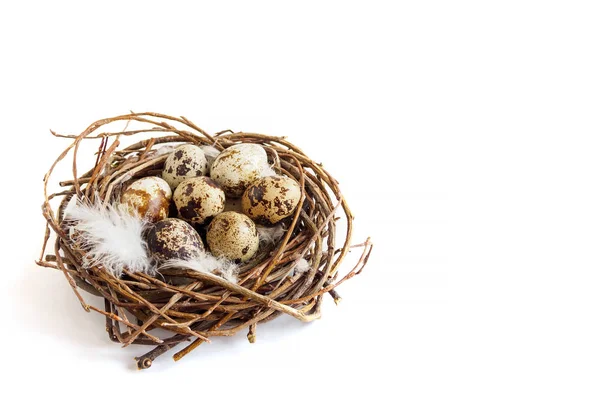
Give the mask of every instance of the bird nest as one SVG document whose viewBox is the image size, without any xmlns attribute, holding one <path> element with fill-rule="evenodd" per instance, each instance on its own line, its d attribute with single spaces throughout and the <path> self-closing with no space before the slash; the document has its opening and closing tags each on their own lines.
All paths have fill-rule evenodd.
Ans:
<svg viewBox="0 0 600 399">
<path fill-rule="evenodd" d="M 362 272 L 373 247 L 369 239 L 358 245 L 351 245 L 352 224 L 353 216 L 334 178 L 318 163 L 285 138 L 226 130 L 210 135 L 186 118 L 153 113 L 133 113 L 95 121 L 79 135 L 63 135 L 52 132 L 54 136 L 71 139 L 70 144 L 59 156 L 45 176 L 43 214 L 47 222 L 41 256 L 37 265 L 61 270 L 84 309 L 102 314 L 106 319 L 106 329 L 111 340 L 126 346 L 133 344 L 154 346 L 147 353 L 136 358 L 139 369 L 150 368 L 154 359 L 174 347 L 181 346 L 172 358 L 179 360 L 213 336 L 231 336 L 246 329 L 249 343 L 255 342 L 257 324 L 269 321 L 284 313 L 306 323 L 320 317 L 323 298 L 328 294 L 337 304 L 340 299 L 335 287 Z M 69 222 L 65 218 L 65 210 L 73 197 L 91 202 L 110 201 L 119 196 L 128 181 L 148 176 L 159 176 L 168 155 L 160 148 L 184 143 L 206 145 L 222 150 L 239 143 L 253 143 L 261 145 L 266 151 L 270 165 L 277 173 L 294 179 L 301 189 L 301 200 L 294 213 L 283 222 L 285 234 L 275 242 L 261 244 L 259 251 L 250 261 L 239 265 L 238 280 L 234 282 L 213 274 L 186 268 L 162 268 L 159 273 L 133 272 L 125 268 L 120 276 L 109 273 L 101 264 L 86 265 L 86 249 L 77 246 L 69 232 Z M 54 170 L 71 152 L 73 156 L 72 166 L 73 178 L 59 182 L 64 191 L 50 194 L 49 181 Z M 352 248 L 360 249 L 360 257 L 348 273 L 340 273 L 341 262 Z M 104 299 L 104 309 L 86 303 L 79 289 Z M 96 154 L 84 154 L 80 147 L 86 140 L 97 140 L 99 145 Z M 140 135 L 151 136 L 125 148 L 118 148 L 122 139 Z M 78 169 L 78 158 L 85 156 L 93 168 L 82 174 Z M 304 273 L 292 273 L 300 259 L 306 260 L 309 267 Z M 169 338 L 159 338 L 155 331 L 161 329 L 170 332 Z M 110 131 L 120 124 L 126 124 L 124 130 Z M 48 244 L 51 237 L 55 238 L 53 246 Z"/>
</svg>

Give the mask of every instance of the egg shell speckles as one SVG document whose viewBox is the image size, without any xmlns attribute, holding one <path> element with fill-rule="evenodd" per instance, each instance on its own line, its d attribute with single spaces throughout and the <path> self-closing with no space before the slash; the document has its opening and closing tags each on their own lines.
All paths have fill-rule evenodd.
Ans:
<svg viewBox="0 0 600 399">
<path fill-rule="evenodd" d="M 296 181 L 286 176 L 268 176 L 260 179 L 247 188 L 242 197 L 242 208 L 244 213 L 259 224 L 268 225 L 274 224 L 293 214 L 300 200 L 301 195 L 301 191 L 300 187 Z"/>
<path fill-rule="evenodd" d="M 214 256 L 223 256 L 231 260 L 239 262 L 244 262 L 252 258 L 257 252 L 259 245 L 259 239 L 255 224 L 251 219 L 241 213 L 231 212 L 223 212 L 216 216 L 208 227 L 207 234 L 207 239 L 208 245 Z"/>
<path fill-rule="evenodd" d="M 267 154 L 263 147 L 257 144 L 247 143 L 234 145 L 224 150 L 213 162 L 210 173 L 211 178 L 217 182 L 225 192 L 228 197 L 240 197 L 248 186 L 261 177 L 274 174 L 268 163 Z"/>
<path fill-rule="evenodd" d="M 208 171 L 208 164 L 204 153 L 200 147 L 190 144 L 186 144 L 176 148 L 167 158 L 163 167 L 162 178 L 174 189 L 182 182 L 188 178 L 206 175 Z"/>
<path fill-rule="evenodd" d="M 193 227 L 183 220 L 173 218 L 169 218 L 156 223 L 149 232 L 147 240 L 149 250 L 154 258 L 161 261 L 176 259 L 188 259 L 199 256 L 204 250 L 202 241 L 199 235 Z"/>
<path fill-rule="evenodd" d="M 203 176 L 201 177 L 191 178 L 178 185 L 173 195 L 173 199 L 177 207 L 179 215 L 182 219 L 195 223 L 202 223 L 208 218 L 216 215 L 220 213 L 224 210 L 225 202 L 225 194 L 211 178 Z"/>
<path fill-rule="evenodd" d="M 132 215 L 147 219 L 151 222 L 156 222 L 168 217 L 170 201 L 172 196 L 171 190 L 167 182 L 158 177 L 144 177 L 134 182 L 128 186 L 121 196 L 120 201 L 121 205 Z"/>
</svg>

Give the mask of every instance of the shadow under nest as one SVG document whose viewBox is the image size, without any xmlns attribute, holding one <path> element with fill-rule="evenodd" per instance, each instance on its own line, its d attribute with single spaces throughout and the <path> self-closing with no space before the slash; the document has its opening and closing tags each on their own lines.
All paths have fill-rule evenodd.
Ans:
<svg viewBox="0 0 600 399">
<path fill-rule="evenodd" d="M 85 310 L 98 312 L 106 317 L 106 326 L 110 339 L 125 346 L 135 344 L 155 346 L 150 351 L 136 359 L 138 368 L 149 368 L 154 359 L 179 344 L 185 345 L 172 357 L 177 361 L 213 336 L 230 336 L 248 328 L 248 340 L 254 343 L 257 323 L 264 323 L 284 313 L 307 323 L 319 317 L 324 295 L 330 295 L 337 304 L 340 298 L 335 287 L 360 273 L 368 260 L 372 247 L 369 239 L 358 245 L 351 246 L 353 216 L 339 189 L 337 182 L 325 169 L 284 138 L 252 133 L 235 133 L 229 130 L 210 135 L 184 117 L 176 117 L 155 113 L 131 113 L 96 121 L 79 135 L 52 134 L 72 141 L 45 175 L 43 214 L 47 222 L 42 253 L 36 264 L 62 271 Z M 284 221 L 286 232 L 279 242 L 264 246 L 252 260 L 239 266 L 239 282 L 230 282 L 216 275 L 183 268 L 162 269 L 156 276 L 125 270 L 123 276 L 115 277 L 99 266 L 82 267 L 86 254 L 70 240 L 64 218 L 65 208 L 73 196 L 91 201 L 108 201 L 118 196 L 127 180 L 159 175 L 168 155 L 159 150 L 162 145 L 181 143 L 209 145 L 221 150 L 238 143 L 257 143 L 265 148 L 271 165 L 278 173 L 295 179 L 301 187 L 301 201 L 294 214 Z M 73 178 L 59 183 L 65 190 L 51 195 L 48 191 L 48 182 L 57 164 L 73 152 Z M 100 141 L 94 168 L 78 176 L 77 161 L 81 141 L 94 139 Z M 341 277 L 339 270 L 342 261 L 352 247 L 360 248 L 362 252 L 358 261 L 348 273 Z M 120 138 L 144 133 L 157 135 L 119 150 Z M 79 289 L 104 298 L 104 310 L 86 303 L 79 293 Z M 299 259 L 305 259 L 311 267 L 304 273 L 291 273 Z M 151 332 L 157 327 L 172 332 L 172 337 L 160 339 Z M 110 125 L 119 122 L 128 124 L 123 131 L 110 132 Z M 56 211 L 51 208 L 50 201 L 57 197 L 62 199 Z M 343 245 L 336 247 L 336 234 L 343 234 Z M 341 218 L 345 219 L 343 231 L 335 231 Z M 49 245 L 51 229 L 56 235 L 55 245 Z M 142 127 L 128 130 L 131 121 Z"/>
</svg>

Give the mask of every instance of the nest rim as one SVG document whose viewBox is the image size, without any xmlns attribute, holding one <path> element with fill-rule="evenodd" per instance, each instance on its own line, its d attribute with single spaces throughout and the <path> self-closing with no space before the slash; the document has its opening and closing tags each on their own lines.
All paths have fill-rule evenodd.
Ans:
<svg viewBox="0 0 600 399">
<path fill-rule="evenodd" d="M 133 113 L 97 120 L 78 135 L 62 135 L 51 131 L 54 136 L 73 140 L 52 165 L 44 177 L 44 200 L 42 211 L 46 224 L 41 254 L 37 265 L 61 270 L 86 312 L 94 311 L 105 316 L 109 338 L 125 346 L 134 344 L 155 346 L 148 353 L 136 358 L 138 369 L 150 368 L 154 359 L 179 344 L 194 339 L 172 357 L 179 361 L 211 336 L 230 336 L 248 328 L 247 340 L 252 343 L 256 338 L 256 326 L 285 313 L 305 323 L 320 318 L 323 295 L 329 294 L 337 304 L 340 299 L 335 287 L 363 271 L 371 252 L 372 244 L 369 238 L 360 244 L 352 246 L 353 216 L 337 182 L 325 169 L 284 137 L 225 130 L 211 135 L 186 118 L 150 112 Z M 127 180 L 150 176 L 161 168 L 168 154 L 156 154 L 160 144 L 184 144 L 211 145 L 221 151 L 238 143 L 256 143 L 263 147 L 277 172 L 292 178 L 301 186 L 301 201 L 290 220 L 287 232 L 274 248 L 257 256 L 251 263 L 241 266 L 239 283 L 232 283 L 218 276 L 187 269 L 161 270 L 162 277 L 169 276 L 171 284 L 157 276 L 126 271 L 119 279 L 97 266 L 84 269 L 82 259 L 85 254 L 73 246 L 64 228 L 64 210 L 73 196 L 93 201 L 95 196 L 106 202 L 112 199 Z M 73 179 L 58 182 L 66 190 L 49 195 L 49 182 L 55 167 L 73 150 Z M 101 140 L 93 169 L 79 175 L 77 167 L 77 155 L 82 140 Z M 347 274 L 339 276 L 339 267 L 350 250 L 355 247 L 363 248 L 359 260 Z M 132 136 L 144 133 L 161 134 L 117 150 L 122 136 Z M 336 213 L 340 208 L 346 225 L 342 247 L 336 248 Z M 306 258 L 311 267 L 306 273 L 290 276 L 284 271 L 301 258 Z M 80 294 L 79 289 L 104 298 L 104 310 L 87 303 Z M 126 122 L 125 130 L 97 132 L 102 128 L 119 121 Z M 161 340 L 150 332 L 156 328 L 171 331 L 173 336 Z M 46 254 L 52 231 L 56 236 L 52 253 Z M 55 213 L 50 203 L 56 197 L 63 197 Z M 130 122 L 142 124 L 145 128 L 127 130 Z M 174 284 L 182 279 L 189 282 L 183 284 Z"/>
</svg>

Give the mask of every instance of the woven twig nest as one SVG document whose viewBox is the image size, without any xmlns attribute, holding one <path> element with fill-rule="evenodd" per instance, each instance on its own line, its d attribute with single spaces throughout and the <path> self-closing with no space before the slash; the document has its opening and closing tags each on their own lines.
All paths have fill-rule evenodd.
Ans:
<svg viewBox="0 0 600 399">
<path fill-rule="evenodd" d="M 62 271 L 85 310 L 98 312 L 106 317 L 106 327 L 110 339 L 125 345 L 135 344 L 155 346 L 150 351 L 136 359 L 139 368 L 149 368 L 156 357 L 179 344 L 182 348 L 172 357 L 177 361 L 213 336 L 230 336 L 247 328 L 249 341 L 254 343 L 257 323 L 267 322 L 284 313 L 305 322 L 319 318 L 323 297 L 328 294 L 338 303 L 337 286 L 361 272 L 373 247 L 368 239 L 362 244 L 351 246 L 352 215 L 335 179 L 321 166 L 284 138 L 252 133 L 235 133 L 229 130 L 210 135 L 186 118 L 152 113 L 132 113 L 96 121 L 79 135 L 53 135 L 73 140 L 45 175 L 43 214 L 47 221 L 42 254 L 37 264 Z M 185 268 L 166 268 L 157 273 L 134 272 L 125 269 L 120 277 L 110 273 L 100 264 L 86 265 L 86 250 L 77 245 L 69 233 L 69 224 L 65 217 L 65 209 L 73 198 L 108 202 L 117 197 L 128 183 L 143 177 L 160 175 L 167 155 L 161 148 L 183 143 L 211 146 L 221 151 L 237 143 L 254 143 L 265 147 L 272 168 L 278 173 L 294 179 L 301 187 L 301 202 L 292 215 L 282 222 L 286 232 L 277 242 L 261 246 L 259 253 L 249 261 L 239 265 L 238 282 L 232 282 L 217 275 Z M 73 177 L 59 182 L 67 190 L 52 194 L 48 193 L 48 182 L 57 164 L 73 154 Z M 363 251 L 355 266 L 345 276 L 338 273 L 342 260 L 353 246 Z M 78 289 L 104 298 L 104 310 L 85 302 Z M 124 148 L 119 148 L 121 138 L 140 134 L 153 136 Z M 79 148 L 83 140 L 98 140 L 98 150 L 96 154 L 83 153 Z M 77 167 L 79 157 L 95 160 L 95 167 L 81 175 Z M 302 273 L 292 273 L 299 259 L 307 260 L 309 269 Z M 152 332 L 158 328 L 172 332 L 171 338 L 160 339 Z M 120 123 L 128 123 L 123 131 L 109 131 Z M 48 245 L 52 231 L 57 235 L 53 247 Z M 340 222 L 344 231 L 335 228 Z"/>
</svg>

